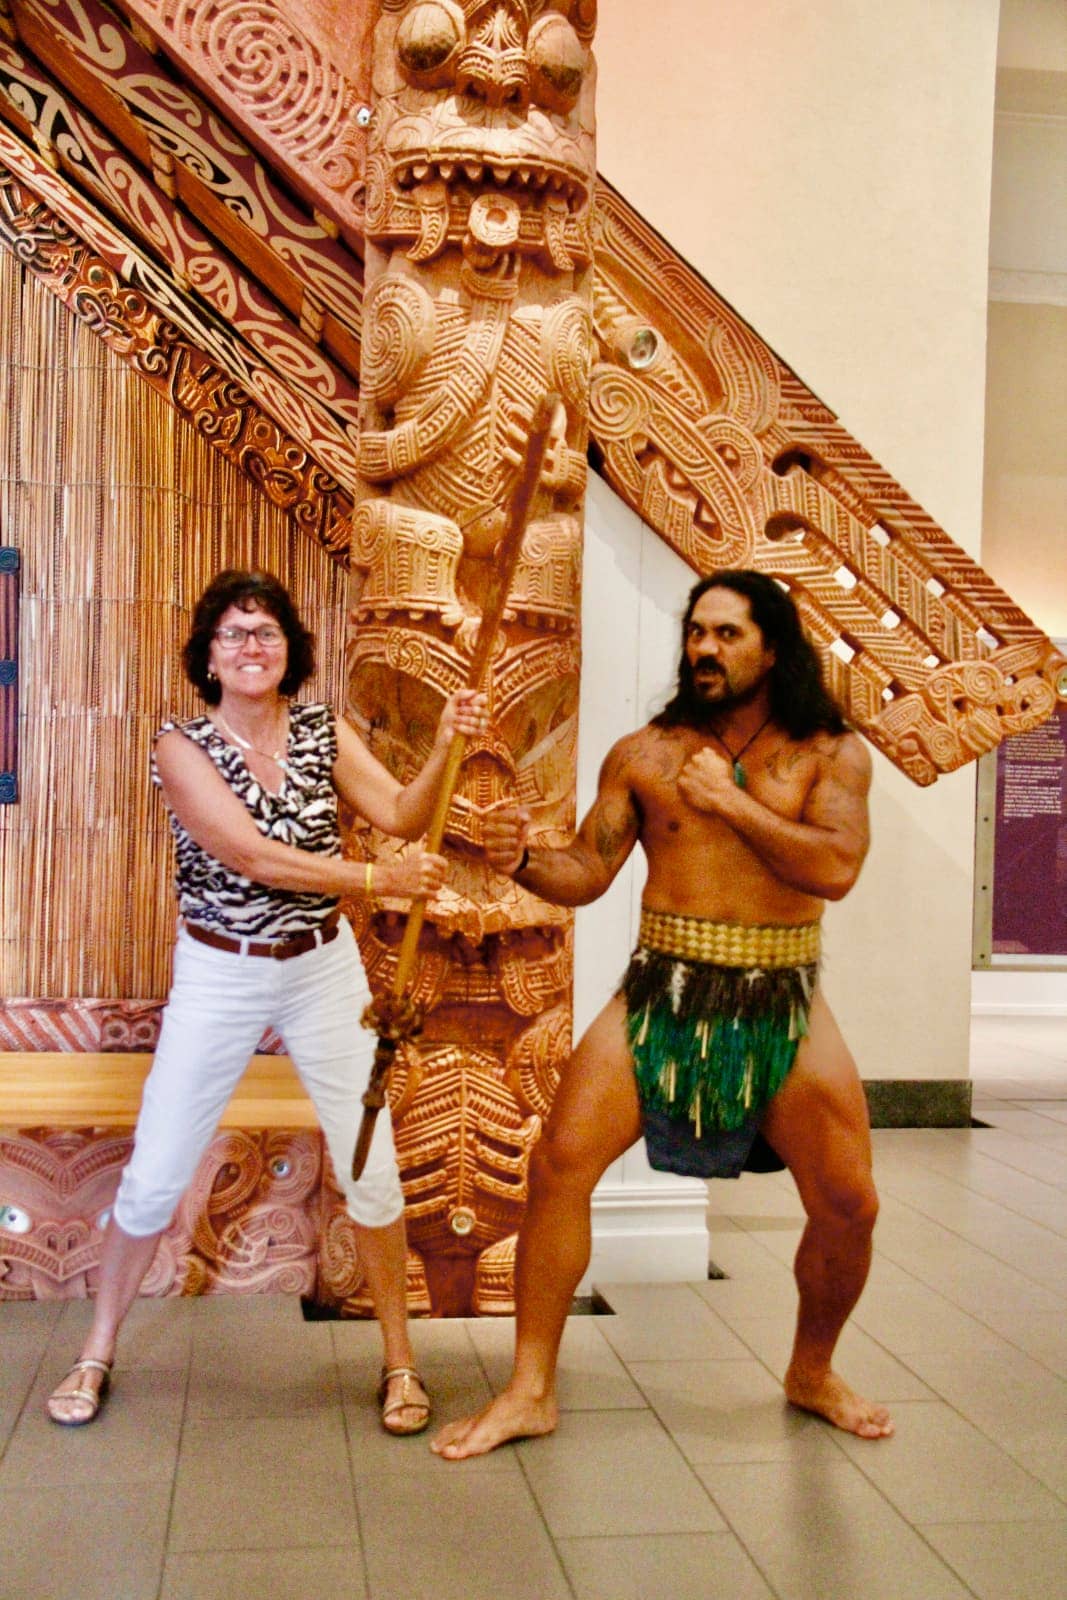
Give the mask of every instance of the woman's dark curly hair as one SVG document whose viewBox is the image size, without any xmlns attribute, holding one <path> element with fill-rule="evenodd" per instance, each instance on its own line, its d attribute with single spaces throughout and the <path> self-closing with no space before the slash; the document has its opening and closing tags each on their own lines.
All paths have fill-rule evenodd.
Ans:
<svg viewBox="0 0 1067 1600">
<path fill-rule="evenodd" d="M 272 615 L 284 631 L 288 648 L 286 671 L 279 685 L 279 693 L 287 696 L 295 694 L 314 672 L 314 635 L 303 626 L 288 591 L 276 577 L 266 572 L 229 569 L 218 574 L 200 596 L 194 611 L 190 633 L 182 652 L 183 665 L 187 677 L 208 705 L 217 705 L 221 698 L 221 688 L 217 678 L 209 675 L 209 655 L 215 631 L 223 614 L 232 606 L 248 611 L 258 606 Z"/>
<path fill-rule="evenodd" d="M 676 694 L 653 721 L 656 726 L 698 725 L 707 718 L 708 710 L 693 690 L 692 672 L 683 644 L 697 601 L 712 588 L 726 588 L 747 599 L 751 617 L 761 631 L 765 644 L 774 650 L 775 660 L 769 676 L 770 709 L 775 721 L 795 739 L 808 737 L 815 732 L 844 733 L 848 726 L 841 711 L 825 687 L 818 656 L 802 630 L 799 614 L 791 597 L 769 575 L 750 569 L 719 569 L 696 583 L 690 592 L 682 624 L 683 643 Z"/>
</svg>

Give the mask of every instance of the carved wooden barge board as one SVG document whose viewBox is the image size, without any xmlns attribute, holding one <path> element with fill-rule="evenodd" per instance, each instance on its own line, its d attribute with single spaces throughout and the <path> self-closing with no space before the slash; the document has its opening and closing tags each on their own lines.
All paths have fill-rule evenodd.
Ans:
<svg viewBox="0 0 1067 1600">
<path fill-rule="evenodd" d="M 926 784 L 1050 715 L 1065 666 L 1047 639 L 840 426 L 833 415 L 713 291 L 603 182 L 594 219 L 599 361 L 592 389 L 591 429 L 609 482 L 697 571 L 728 563 L 758 565 L 790 585 L 852 721 L 917 783 Z M 367 103 L 366 52 L 351 44 L 345 65 L 359 76 L 341 86 L 329 49 L 312 37 L 296 3 L 236 8 L 225 0 L 132 0 L 124 7 L 145 42 L 156 41 L 309 201 L 362 249 L 364 128 L 358 109 Z M 249 193 L 248 167 L 218 154 L 221 114 L 199 124 L 182 89 L 182 114 L 159 123 L 160 89 L 148 109 L 123 84 L 122 63 L 107 64 L 109 90 L 144 139 L 153 132 L 157 179 L 168 181 L 158 157 L 160 127 L 186 192 L 214 180 L 214 205 L 242 209 L 223 192 Z M 11 17 L 27 39 L 48 36 L 80 69 L 105 55 L 96 0 L 11 0 Z M 261 54 L 245 56 L 226 30 L 240 8 L 262 44 Z M 136 42 L 123 35 L 124 60 L 146 66 Z M 294 95 L 302 73 L 304 90 L 299 116 Z"/>
<path fill-rule="evenodd" d="M 233 124 L 286 175 L 296 190 L 344 233 L 352 247 L 361 248 L 363 233 L 363 184 L 367 91 L 353 80 L 353 64 L 367 59 L 364 47 L 376 7 L 356 2 L 343 10 L 347 41 L 318 42 L 300 6 L 285 6 L 262 0 L 118 0 L 122 11 L 215 103 L 226 107 Z"/>
<path fill-rule="evenodd" d="M 263 413 L 237 379 L 211 361 L 136 289 L 127 287 L 108 262 L 92 251 L 30 188 L 17 181 L 1 164 L 10 151 L 5 130 L 0 129 L 0 240 L 111 347 L 168 400 L 200 434 L 252 479 L 272 502 L 289 512 L 300 526 L 336 560 L 347 555 L 349 498 L 310 454 Z"/>
<path fill-rule="evenodd" d="M 150 220 L 152 185 L 194 215 L 298 324 L 310 341 L 321 344 L 353 382 L 358 378 L 362 286 L 360 260 L 304 207 L 295 201 L 234 131 L 234 125 L 174 78 L 99 0 L 16 0 L 11 12 L 20 45 L 33 57 L 37 71 L 55 83 L 55 102 L 33 116 L 38 136 L 56 148 L 56 122 L 63 92 L 90 114 L 144 170 L 144 180 L 123 194 L 136 197 L 142 227 Z M 26 113 L 35 98 L 31 91 L 19 97 Z M 152 231 L 157 243 L 166 236 L 157 225 Z"/>
<path fill-rule="evenodd" d="M 207 355 L 231 372 L 284 429 L 310 442 L 318 459 L 341 481 L 351 481 L 357 414 L 356 382 L 338 369 L 216 244 L 189 213 L 181 211 L 77 106 L 60 94 L 36 66 L 0 42 L 0 110 L 12 126 L 44 149 L 43 157 L 34 150 L 28 167 L 14 132 L 1 128 L 3 161 L 48 200 L 131 283 L 148 293 L 156 307 L 199 343 Z M 137 247 L 103 218 L 104 209 L 130 222 Z"/>
<path fill-rule="evenodd" d="M 916 783 L 927 784 L 1051 715 L 1058 694 L 1067 698 L 1067 665 L 1045 636 L 840 425 L 836 418 L 720 297 L 601 180 L 596 211 L 596 328 L 601 358 L 592 375 L 591 428 L 603 454 L 604 474 L 616 489 L 698 572 L 725 565 L 756 566 L 787 583 L 824 660 L 832 687 L 856 726 Z"/>
</svg>

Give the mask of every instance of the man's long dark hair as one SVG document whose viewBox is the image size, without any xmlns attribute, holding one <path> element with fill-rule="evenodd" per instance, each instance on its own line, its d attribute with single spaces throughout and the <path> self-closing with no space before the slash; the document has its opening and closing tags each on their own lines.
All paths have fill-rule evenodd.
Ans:
<svg viewBox="0 0 1067 1600">
<path fill-rule="evenodd" d="M 721 569 L 698 581 L 690 592 L 682 624 L 683 643 L 675 695 L 652 721 L 656 727 L 701 726 L 714 710 L 695 694 L 691 668 L 685 652 L 685 637 L 696 605 L 704 594 L 715 587 L 729 589 L 748 601 L 751 617 L 762 633 L 765 644 L 776 652 L 769 679 L 770 707 L 774 720 L 796 740 L 820 731 L 838 734 L 845 732 L 848 724 L 824 685 L 818 656 L 803 632 L 795 603 L 773 578 L 752 569 Z"/>
</svg>

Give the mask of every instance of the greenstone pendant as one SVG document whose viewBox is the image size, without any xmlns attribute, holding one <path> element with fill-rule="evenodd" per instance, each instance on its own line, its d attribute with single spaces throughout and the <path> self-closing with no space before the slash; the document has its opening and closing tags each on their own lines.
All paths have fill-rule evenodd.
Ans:
<svg viewBox="0 0 1067 1600">
<path fill-rule="evenodd" d="M 733 777 L 736 786 L 742 789 L 746 788 L 747 781 L 745 771 L 739 759 L 733 762 Z"/>
</svg>

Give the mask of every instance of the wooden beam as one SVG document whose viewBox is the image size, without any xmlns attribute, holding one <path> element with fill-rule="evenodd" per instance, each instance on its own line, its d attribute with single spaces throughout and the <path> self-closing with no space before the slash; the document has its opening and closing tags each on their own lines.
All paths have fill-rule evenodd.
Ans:
<svg viewBox="0 0 1067 1600">
<path fill-rule="evenodd" d="M 132 1128 L 136 1121 L 145 1080 L 152 1060 L 150 1053 L 0 1052 L 0 1128 L 19 1129 L 34 1127 L 85 1127 Z M 256 1055 L 241 1078 L 221 1119 L 220 1128 L 317 1128 L 315 1112 L 287 1055 Z"/>
</svg>

